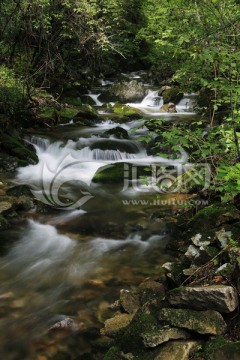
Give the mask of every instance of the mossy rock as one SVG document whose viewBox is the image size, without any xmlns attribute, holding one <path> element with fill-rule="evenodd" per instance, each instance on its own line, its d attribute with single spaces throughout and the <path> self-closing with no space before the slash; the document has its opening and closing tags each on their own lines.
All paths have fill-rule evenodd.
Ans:
<svg viewBox="0 0 240 360">
<path fill-rule="evenodd" d="M 146 352 L 142 339 L 141 333 L 155 330 L 159 328 L 159 324 L 157 320 L 153 315 L 149 314 L 139 311 L 135 316 L 131 322 L 122 332 L 122 333 L 117 336 L 116 340 L 119 347 L 124 353 L 132 352 L 136 355 L 144 355 Z"/>
<path fill-rule="evenodd" d="M 1 215 L 0 216 L 0 231 L 3 231 L 8 229 L 9 227 L 10 229 L 10 225 L 8 221 Z"/>
<path fill-rule="evenodd" d="M 206 207 L 200 210 L 187 224 L 187 228 L 191 235 L 201 234 L 202 236 L 201 240 L 206 242 L 206 240 L 210 241 L 215 235 L 216 230 L 220 227 L 224 227 L 224 219 L 223 215 L 230 213 L 233 217 L 234 215 L 239 216 L 240 212 L 236 209 L 234 205 L 230 204 L 231 205 L 226 205 L 221 203 L 217 203 Z M 227 217 L 226 220 L 227 223 Z"/>
<path fill-rule="evenodd" d="M 113 107 L 113 111 L 115 114 L 130 117 L 139 116 L 137 109 L 134 108 L 130 106 L 119 103 L 115 103 L 115 105 Z"/>
<path fill-rule="evenodd" d="M 82 102 L 80 98 L 78 97 L 72 97 L 68 96 L 70 97 L 64 97 L 60 100 L 63 102 L 69 105 L 78 106 L 82 106 Z"/>
<path fill-rule="evenodd" d="M 215 339 L 209 340 L 203 348 L 199 355 L 203 357 L 204 359 L 209 360 L 239 360 L 240 356 L 239 357 L 240 351 L 240 341 L 234 342 L 225 340 L 223 337 L 218 337 Z"/>
<path fill-rule="evenodd" d="M 9 154 L 16 157 L 21 160 L 25 162 L 35 163 L 38 162 L 38 158 L 36 154 L 35 148 L 30 144 L 25 143 L 22 139 L 12 136 L 8 135 L 4 135 L 2 138 L 2 146 L 6 151 Z"/>
<path fill-rule="evenodd" d="M 82 106 L 75 110 L 78 110 L 75 115 L 74 118 L 74 122 L 77 121 L 78 118 L 83 119 L 96 119 L 98 118 L 98 114 L 97 110 L 92 107 L 91 105 L 87 104 L 83 104 Z"/>
<path fill-rule="evenodd" d="M 124 183 L 124 173 L 126 169 L 125 165 L 127 165 L 127 172 L 128 170 L 130 175 L 132 171 L 132 169 L 131 171 L 133 165 L 132 164 L 124 163 L 117 163 L 115 164 L 107 165 L 100 168 L 94 176 L 93 178 L 93 182 L 98 183 Z M 138 177 L 150 174 L 145 170 L 145 166 L 142 167 L 138 166 L 137 173 Z M 129 179 L 132 180 L 134 179 Z"/>
<path fill-rule="evenodd" d="M 66 107 L 62 109 L 63 110 L 57 112 L 58 116 L 60 116 L 60 118 L 71 120 L 72 119 L 79 113 L 79 109 L 78 108 Z"/>
<path fill-rule="evenodd" d="M 53 107 L 45 107 L 47 106 L 40 108 L 38 115 L 41 119 L 46 119 L 55 120 L 57 115 L 56 109 Z"/>
<path fill-rule="evenodd" d="M 181 88 L 176 87 L 172 87 L 172 88 L 164 90 L 162 94 L 164 103 L 165 104 L 171 103 L 178 104 L 181 99 L 182 99 L 184 94 L 183 93 L 180 89 Z"/>
<path fill-rule="evenodd" d="M 110 129 L 104 132 L 102 136 L 104 137 L 108 137 L 113 136 L 117 138 L 118 139 L 128 139 L 129 137 L 127 130 L 124 129 L 118 126 L 112 129 Z"/>
<path fill-rule="evenodd" d="M 124 358 L 121 354 L 120 350 L 118 348 L 114 346 L 113 348 L 112 346 L 104 357 L 103 360 L 124 360 Z"/>
<path fill-rule="evenodd" d="M 27 185 L 18 185 L 10 188 L 6 191 L 6 194 L 10 196 L 17 196 L 15 197 L 25 196 L 32 197 L 33 195 L 31 191 Z"/>
</svg>

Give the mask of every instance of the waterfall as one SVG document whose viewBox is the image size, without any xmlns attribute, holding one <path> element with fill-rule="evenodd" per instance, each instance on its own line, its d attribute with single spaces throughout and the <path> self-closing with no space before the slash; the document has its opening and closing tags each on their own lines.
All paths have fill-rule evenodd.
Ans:
<svg viewBox="0 0 240 360">
<path fill-rule="evenodd" d="M 145 107 L 147 106 L 156 107 L 156 106 L 160 107 L 163 103 L 163 99 L 157 94 L 159 94 L 159 90 L 154 91 L 150 90 L 148 90 L 148 92 L 144 99 L 142 100 L 141 105 L 141 106 Z"/>
<path fill-rule="evenodd" d="M 91 98 L 95 103 L 96 106 L 102 106 L 103 104 L 104 103 L 100 102 L 98 98 L 101 94 L 102 93 L 96 94 L 92 94 L 89 90 L 89 93 L 84 95 L 87 96 Z"/>
</svg>

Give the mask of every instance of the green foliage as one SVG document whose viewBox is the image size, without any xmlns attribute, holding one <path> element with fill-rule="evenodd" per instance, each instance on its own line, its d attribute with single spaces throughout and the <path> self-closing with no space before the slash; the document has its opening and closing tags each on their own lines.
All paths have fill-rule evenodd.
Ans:
<svg viewBox="0 0 240 360">
<path fill-rule="evenodd" d="M 16 77 L 13 71 L 6 67 L 3 64 L 0 68 L 0 113 L 5 113 L 3 114 L 11 115 L 16 112 L 20 110 L 23 106 L 24 100 L 25 100 L 25 96 L 22 82 L 18 79 Z"/>
</svg>

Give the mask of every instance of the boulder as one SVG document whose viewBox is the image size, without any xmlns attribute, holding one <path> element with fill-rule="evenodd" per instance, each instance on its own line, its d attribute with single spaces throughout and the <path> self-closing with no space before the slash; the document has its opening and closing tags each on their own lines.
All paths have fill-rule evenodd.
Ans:
<svg viewBox="0 0 240 360">
<path fill-rule="evenodd" d="M 107 137 L 107 138 L 111 136 L 113 136 L 118 139 L 128 139 L 129 137 L 127 130 L 126 130 L 119 126 L 116 127 L 108 130 L 103 133 L 102 137 Z"/>
<path fill-rule="evenodd" d="M 169 327 L 164 327 L 157 330 L 155 330 L 141 334 L 145 347 L 149 348 L 153 348 L 156 347 L 161 344 L 170 341 L 168 340 L 187 339 L 191 337 L 191 336 L 188 332 L 182 329 L 175 328 Z"/>
<path fill-rule="evenodd" d="M 190 359 L 192 354 L 196 351 L 197 347 L 202 344 L 198 341 L 190 340 L 192 341 L 172 341 L 168 343 L 161 347 L 158 353 L 154 358 L 154 360 L 188 360 Z"/>
<path fill-rule="evenodd" d="M 218 311 L 222 313 L 229 313 L 235 310 L 238 306 L 238 297 L 236 291 L 233 287 L 229 286 L 221 285 L 210 285 L 212 286 L 199 287 L 182 287 L 173 290 L 169 292 L 167 296 L 169 303 L 173 306 L 190 308 L 198 310 L 205 310 L 210 309 Z"/>
<path fill-rule="evenodd" d="M 160 112 L 166 113 L 164 112 L 173 113 L 177 113 L 176 106 L 174 103 L 165 103 L 167 104 L 163 104 L 160 108 Z"/>
<path fill-rule="evenodd" d="M 166 88 L 162 93 L 164 104 L 171 103 L 178 104 L 181 99 L 182 99 L 184 94 L 181 91 L 178 87 L 173 87 L 171 88 Z"/>
<path fill-rule="evenodd" d="M 199 311 L 184 309 L 164 308 L 160 310 L 159 316 L 159 320 L 172 326 L 181 328 L 196 332 L 197 333 L 205 335 L 220 335 L 225 332 L 227 327 L 225 322 L 221 314 L 216 311 L 211 310 L 203 311 Z"/>
<path fill-rule="evenodd" d="M 145 88 L 144 84 L 135 80 L 133 80 L 129 82 L 125 81 L 120 83 L 116 83 L 111 86 L 110 91 L 112 94 L 124 101 L 129 102 L 139 101 L 143 99 L 145 95 Z"/>
</svg>

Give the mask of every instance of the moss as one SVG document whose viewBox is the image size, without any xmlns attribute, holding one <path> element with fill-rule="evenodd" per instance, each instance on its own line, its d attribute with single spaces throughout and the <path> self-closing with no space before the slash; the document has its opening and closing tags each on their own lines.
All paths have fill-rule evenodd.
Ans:
<svg viewBox="0 0 240 360">
<path fill-rule="evenodd" d="M 9 222 L 1 215 L 0 216 L 0 231 L 2 231 L 8 229 L 10 226 Z"/>
<path fill-rule="evenodd" d="M 70 120 L 71 119 L 75 117 L 79 112 L 79 109 L 76 108 L 67 107 L 63 108 L 60 112 L 59 110 L 57 113 L 61 118 L 65 118 Z"/>
<path fill-rule="evenodd" d="M 152 315 L 141 312 L 138 312 L 135 316 L 131 323 L 123 330 L 122 335 L 118 335 L 116 339 L 117 343 L 121 350 L 126 353 L 131 352 L 137 355 L 142 355 L 146 353 L 145 348 L 143 344 L 141 334 L 146 331 L 151 331 L 158 328 L 158 322 L 156 318 Z"/>
<path fill-rule="evenodd" d="M 138 113 L 137 109 L 134 108 L 127 105 L 124 105 L 120 103 L 115 103 L 114 107 L 113 105 L 113 110 L 115 114 L 126 116 L 130 117 Z"/>
<path fill-rule="evenodd" d="M 29 161 L 32 162 L 37 162 L 38 160 L 34 147 L 31 145 L 26 143 L 22 140 L 13 136 L 8 135 L 4 135 L 2 138 L 2 147 L 11 155 L 15 156 L 19 159 L 26 162 L 25 165 L 27 165 Z"/>
<path fill-rule="evenodd" d="M 77 106 L 82 106 L 82 102 L 80 98 L 78 97 L 69 97 L 71 96 L 62 98 L 62 100 L 65 104 L 66 103 L 70 105 Z"/>
<path fill-rule="evenodd" d="M 237 360 L 239 359 L 240 349 L 240 341 L 235 342 L 227 341 L 222 337 L 220 336 L 216 338 L 216 339 L 208 341 L 204 347 L 203 346 L 203 350 L 201 354 L 206 360 L 217 360 L 219 359 L 224 360 L 226 359 Z"/>
<path fill-rule="evenodd" d="M 123 358 L 120 353 L 119 349 L 116 347 L 111 347 L 107 353 L 104 357 L 103 360 L 119 360 L 123 359 Z"/>
<path fill-rule="evenodd" d="M 41 107 L 39 114 L 38 114 L 40 118 L 47 119 L 55 119 L 56 117 L 56 111 L 54 107 L 43 107 L 42 109 Z"/>
<path fill-rule="evenodd" d="M 93 181 L 93 182 L 98 183 L 98 182 L 105 183 L 114 183 L 118 182 L 119 183 L 124 182 L 124 174 L 125 168 L 124 170 L 124 165 L 127 165 L 129 174 L 133 173 L 132 172 L 132 167 L 133 165 L 125 163 L 117 163 L 113 165 L 109 165 L 101 167 L 94 176 Z M 140 176 L 148 175 L 149 174 L 145 168 L 146 167 L 141 167 L 139 166 L 137 170 L 139 170 L 138 171 L 137 175 L 139 179 Z"/>
<path fill-rule="evenodd" d="M 164 104 L 170 103 L 171 102 L 175 104 L 177 104 L 182 98 L 184 94 L 181 91 L 178 87 L 174 87 L 169 89 L 164 90 L 162 96 L 163 96 Z"/>
</svg>

